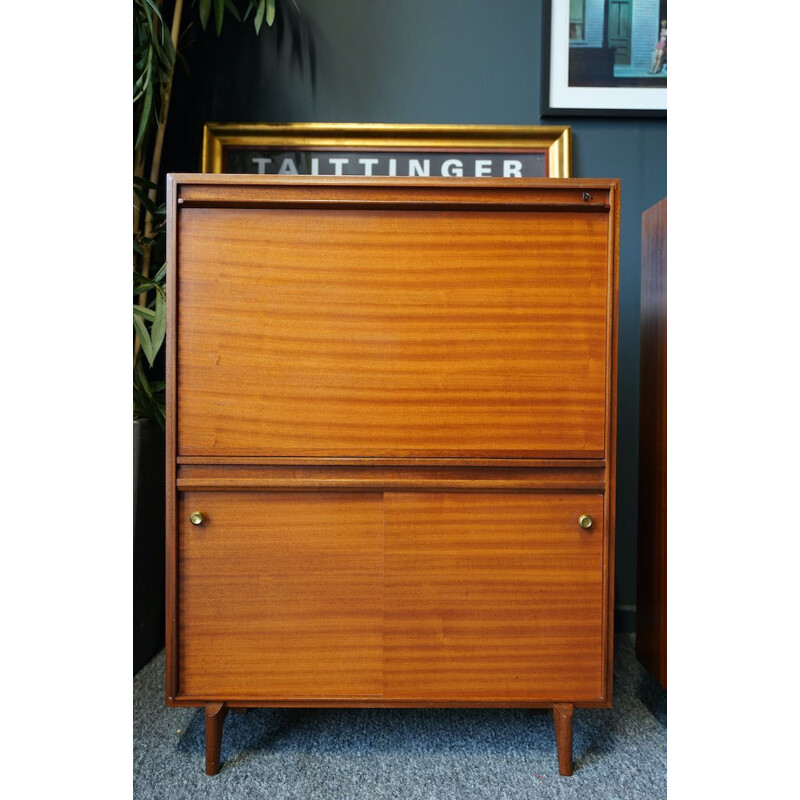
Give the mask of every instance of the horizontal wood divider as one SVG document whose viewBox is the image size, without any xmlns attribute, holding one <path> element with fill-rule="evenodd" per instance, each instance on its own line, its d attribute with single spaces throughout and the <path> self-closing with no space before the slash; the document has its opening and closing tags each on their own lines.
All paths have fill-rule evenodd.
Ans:
<svg viewBox="0 0 800 800">
<path fill-rule="evenodd" d="M 553 468 L 545 469 L 505 468 L 366 467 L 301 467 L 187 466 L 180 466 L 176 482 L 178 490 L 308 491 L 313 490 L 365 490 L 374 491 L 397 490 L 434 491 L 549 491 L 554 489 L 579 492 L 598 492 L 604 489 L 604 469 L 573 469 Z"/>
<path fill-rule="evenodd" d="M 578 487 L 566 487 L 559 483 L 545 484 L 541 482 L 531 483 L 520 481 L 458 481 L 454 480 L 428 481 L 422 482 L 409 479 L 377 480 L 330 479 L 326 480 L 294 479 L 179 479 L 176 486 L 180 490 L 211 490 L 266 491 L 370 490 L 374 491 L 395 490 L 437 491 L 549 491 L 557 489 L 564 492 L 595 492 L 603 490 L 603 482 L 585 483 Z"/>
<path fill-rule="evenodd" d="M 602 469 L 606 467 L 606 461 L 602 459 L 566 459 L 500 458 L 447 458 L 411 457 L 395 458 L 373 457 L 327 457 L 269 456 L 178 456 L 175 462 L 179 465 L 217 466 L 326 466 L 359 466 L 380 467 L 385 466 L 408 467 L 460 467 L 481 468 L 485 467 L 544 468 L 579 468 Z"/>
<path fill-rule="evenodd" d="M 393 210 L 406 211 L 446 209 L 456 207 L 460 210 L 487 212 L 538 211 L 596 213 L 609 212 L 609 204 L 587 203 L 576 210 L 574 203 L 545 203 L 536 200 L 505 203 L 501 206 L 487 208 L 482 203 L 448 200 L 415 201 L 391 200 L 368 201 L 341 199 L 337 198 L 328 200 L 312 199 L 305 200 L 267 199 L 244 196 L 240 199 L 221 201 L 214 198 L 202 199 L 179 198 L 178 202 L 181 207 L 188 208 L 212 207 L 217 208 L 258 208 L 313 209 L 336 208 L 348 210 Z"/>
</svg>

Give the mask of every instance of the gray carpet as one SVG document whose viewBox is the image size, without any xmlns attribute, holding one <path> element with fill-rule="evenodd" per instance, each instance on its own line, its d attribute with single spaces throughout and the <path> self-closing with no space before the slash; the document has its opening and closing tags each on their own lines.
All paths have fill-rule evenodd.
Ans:
<svg viewBox="0 0 800 800">
<path fill-rule="evenodd" d="M 204 775 L 204 717 L 201 708 L 167 709 L 163 703 L 164 653 L 160 653 L 134 677 L 134 798 L 145 800 L 176 800 L 180 798 L 299 800 L 444 800 L 550 798 L 637 800 L 666 797 L 666 694 L 635 659 L 633 635 L 617 636 L 615 667 L 615 702 L 613 710 L 576 709 L 574 720 L 574 776 L 559 777 L 552 716 L 519 709 L 254 709 L 245 714 L 228 714 L 224 725 L 221 772 L 212 778 Z"/>
</svg>

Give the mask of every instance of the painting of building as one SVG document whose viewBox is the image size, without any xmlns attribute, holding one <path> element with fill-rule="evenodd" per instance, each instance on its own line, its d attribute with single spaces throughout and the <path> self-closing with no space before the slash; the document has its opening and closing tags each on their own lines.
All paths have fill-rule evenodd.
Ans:
<svg viewBox="0 0 800 800">
<path fill-rule="evenodd" d="M 666 32 L 667 0 L 569 0 L 569 86 L 666 86 Z"/>
</svg>

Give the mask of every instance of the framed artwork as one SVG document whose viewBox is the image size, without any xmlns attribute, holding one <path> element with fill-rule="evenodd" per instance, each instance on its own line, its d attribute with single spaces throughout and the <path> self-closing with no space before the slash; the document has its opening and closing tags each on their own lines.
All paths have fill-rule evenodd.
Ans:
<svg viewBox="0 0 800 800">
<path fill-rule="evenodd" d="M 571 177 L 571 129 L 567 126 L 472 126 L 305 123 L 283 124 L 225 124 L 207 123 L 204 128 L 202 171 L 208 173 L 241 173 L 262 174 L 481 177 Z"/>
<path fill-rule="evenodd" d="M 667 0 L 544 0 L 542 116 L 576 115 L 665 117 L 667 97 Z"/>
</svg>

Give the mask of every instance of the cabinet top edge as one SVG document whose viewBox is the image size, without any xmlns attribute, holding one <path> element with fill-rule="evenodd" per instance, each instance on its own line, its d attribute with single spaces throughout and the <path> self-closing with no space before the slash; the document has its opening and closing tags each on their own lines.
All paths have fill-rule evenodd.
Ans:
<svg viewBox="0 0 800 800">
<path fill-rule="evenodd" d="M 471 178 L 357 176 L 299 176 L 232 174 L 170 173 L 167 180 L 168 216 L 183 208 L 246 208 L 353 209 L 441 210 L 484 211 L 553 211 L 615 213 L 619 207 L 620 180 L 561 178 Z"/>
<path fill-rule="evenodd" d="M 174 186 L 261 186 L 268 187 L 285 186 L 289 188 L 296 186 L 355 187 L 405 187 L 418 189 L 439 188 L 518 189 L 522 188 L 537 189 L 581 188 L 606 189 L 620 188 L 620 178 L 502 178 L 446 177 L 435 176 L 431 177 L 384 176 L 270 175 L 211 173 L 188 173 L 176 172 L 167 174 L 167 181 Z"/>
</svg>

